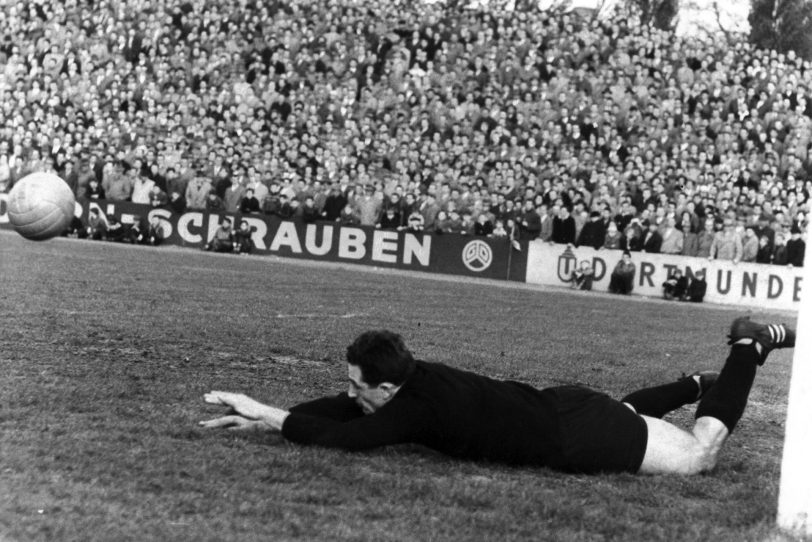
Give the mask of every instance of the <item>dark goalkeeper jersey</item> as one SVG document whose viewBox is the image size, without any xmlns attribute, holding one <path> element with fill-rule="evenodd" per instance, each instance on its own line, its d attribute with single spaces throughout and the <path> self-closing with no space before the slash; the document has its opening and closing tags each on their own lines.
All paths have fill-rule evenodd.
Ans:
<svg viewBox="0 0 812 542">
<path fill-rule="evenodd" d="M 346 393 L 301 404 L 291 409 L 282 429 L 283 436 L 293 442 L 355 451 L 402 443 L 417 443 L 457 458 L 493 461 L 518 465 L 543 465 L 553 467 L 566 467 L 560 423 L 562 404 L 558 393 L 564 388 L 537 389 L 529 385 L 512 381 L 500 381 L 440 364 L 418 361 L 415 372 L 402 386 L 392 399 L 374 413 L 366 415 Z"/>
</svg>

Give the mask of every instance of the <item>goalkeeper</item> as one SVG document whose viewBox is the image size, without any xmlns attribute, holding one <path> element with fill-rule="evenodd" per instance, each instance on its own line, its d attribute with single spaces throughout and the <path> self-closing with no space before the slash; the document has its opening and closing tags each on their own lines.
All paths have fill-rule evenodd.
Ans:
<svg viewBox="0 0 812 542">
<path fill-rule="evenodd" d="M 513 465 L 544 466 L 564 471 L 585 473 L 610 472 L 696 474 L 714 469 L 721 447 L 743 414 L 756 372 L 772 349 L 794 346 L 795 332 L 784 324 L 763 325 L 743 317 L 733 320 L 730 331 L 730 353 L 720 373 L 700 372 L 670 383 L 637 391 L 619 401 L 582 386 L 561 386 L 539 389 L 516 381 L 500 381 L 440 364 L 415 360 L 399 335 L 388 331 L 369 331 L 360 335 L 347 349 L 349 391 L 300 404 L 288 410 L 265 405 L 241 394 L 213 391 L 205 395 L 205 402 L 229 407 L 227 415 L 199 423 L 205 428 L 260 429 L 279 431 L 290 442 L 356 451 L 403 443 L 417 443 L 457 458 L 500 462 Z M 689 432 L 660 419 L 668 412 L 697 401 L 696 422 Z"/>
</svg>

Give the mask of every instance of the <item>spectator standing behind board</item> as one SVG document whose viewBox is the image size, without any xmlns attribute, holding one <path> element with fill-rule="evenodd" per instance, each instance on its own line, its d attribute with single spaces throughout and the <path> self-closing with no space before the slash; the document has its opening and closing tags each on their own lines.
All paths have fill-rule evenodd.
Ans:
<svg viewBox="0 0 812 542">
<path fill-rule="evenodd" d="M 557 216 L 553 220 L 552 236 L 551 239 L 554 243 L 561 244 L 574 244 L 576 237 L 575 235 L 576 231 L 575 220 L 570 214 L 569 209 L 564 205 L 562 205 Z"/>
<path fill-rule="evenodd" d="M 742 252 L 742 243 L 740 237 L 735 231 L 735 226 L 732 218 L 725 218 L 723 222 L 723 230 L 715 234 L 711 248 L 709 258 L 711 259 L 728 260 L 736 263 L 741 260 Z"/>
</svg>

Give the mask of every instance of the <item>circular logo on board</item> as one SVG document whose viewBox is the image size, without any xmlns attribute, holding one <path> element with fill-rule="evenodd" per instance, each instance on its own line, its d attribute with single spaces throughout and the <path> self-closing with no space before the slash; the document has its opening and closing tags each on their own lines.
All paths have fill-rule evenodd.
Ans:
<svg viewBox="0 0 812 542">
<path fill-rule="evenodd" d="M 465 266 L 470 270 L 474 272 L 481 272 L 488 268 L 491 264 L 493 259 L 493 253 L 491 248 L 486 242 L 478 240 L 474 240 L 465 245 L 462 252 L 462 260 Z"/>
</svg>

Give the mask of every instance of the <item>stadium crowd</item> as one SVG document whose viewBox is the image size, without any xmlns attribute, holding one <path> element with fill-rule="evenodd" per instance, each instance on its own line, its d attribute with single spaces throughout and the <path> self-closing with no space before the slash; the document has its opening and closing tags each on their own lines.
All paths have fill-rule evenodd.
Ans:
<svg viewBox="0 0 812 542">
<path fill-rule="evenodd" d="M 812 179 L 812 64 L 807 60 L 717 38 L 684 37 L 635 24 L 633 17 L 594 18 L 553 11 L 462 10 L 458 3 L 369 0 L 299 0 L 260 2 L 249 0 L 122 0 L 100 3 L 78 0 L 8 3 L 0 13 L 0 192 L 31 171 L 56 170 L 83 199 L 127 200 L 175 210 L 207 209 L 435 232 L 456 232 L 780 264 L 802 265 Z"/>
</svg>

